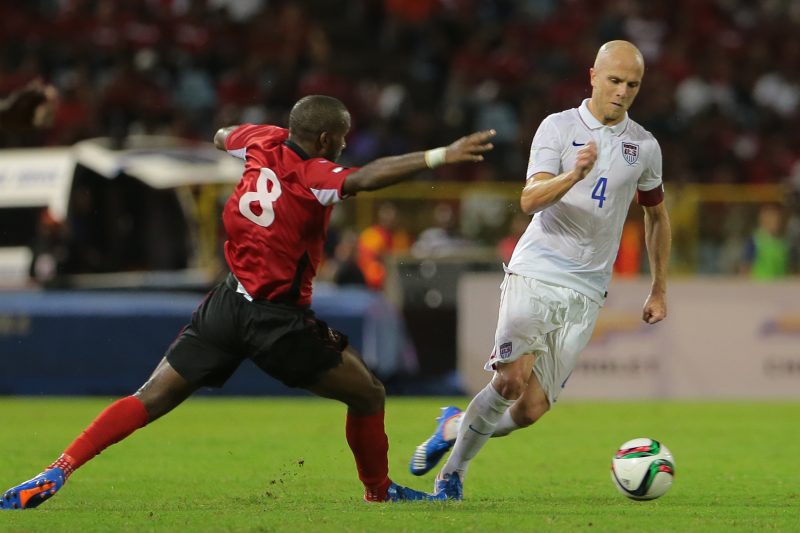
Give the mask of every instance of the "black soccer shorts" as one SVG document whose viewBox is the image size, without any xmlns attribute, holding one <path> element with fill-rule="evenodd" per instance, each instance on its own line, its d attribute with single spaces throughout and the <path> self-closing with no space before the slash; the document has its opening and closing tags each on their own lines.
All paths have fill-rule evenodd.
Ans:
<svg viewBox="0 0 800 533">
<path fill-rule="evenodd" d="M 246 357 L 266 373 L 291 387 L 307 387 L 315 385 L 323 374 L 342 363 L 342 351 L 349 345 L 347 336 L 327 326 L 325 322 L 316 318 L 312 310 L 264 301 L 249 301 L 241 294 L 235 292 L 236 280 L 231 274 L 226 281 L 219 284 L 210 292 L 193 313 L 191 324 L 187 325 L 167 350 L 166 357 L 171 366 L 190 383 L 199 386 L 222 387 Z"/>
</svg>

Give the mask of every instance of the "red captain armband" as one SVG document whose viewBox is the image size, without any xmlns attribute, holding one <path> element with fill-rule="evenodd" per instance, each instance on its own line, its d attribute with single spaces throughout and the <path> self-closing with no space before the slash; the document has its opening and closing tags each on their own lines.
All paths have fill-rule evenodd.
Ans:
<svg viewBox="0 0 800 533">
<path fill-rule="evenodd" d="M 664 198 L 663 184 L 646 191 L 637 190 L 637 201 L 639 205 L 647 207 L 655 206 L 661 203 Z"/>
</svg>

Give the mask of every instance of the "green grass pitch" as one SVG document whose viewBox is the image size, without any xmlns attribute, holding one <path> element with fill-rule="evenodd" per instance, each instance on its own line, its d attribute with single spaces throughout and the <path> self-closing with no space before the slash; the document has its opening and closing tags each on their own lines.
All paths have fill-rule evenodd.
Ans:
<svg viewBox="0 0 800 533">
<path fill-rule="evenodd" d="M 504 438 L 492 439 L 471 466 L 462 502 L 369 505 L 361 502 L 362 492 L 344 436 L 344 407 L 334 402 L 309 398 L 280 399 L 272 398 L 236 399 L 197 398 L 107 451 L 78 471 L 60 493 L 34 511 L 0 513 L 0 531 L 362 531 L 366 532 L 417 531 L 704 531 L 800 531 L 800 469 L 796 444 L 800 439 L 800 403 L 564 402 L 534 426 Z M 104 399 L 0 399 L 0 490 L 38 474 L 110 400 Z M 610 457 L 622 442 L 641 435 L 663 441 L 676 457 L 676 479 L 671 491 L 655 502 L 633 502 L 617 493 L 609 478 Z M 429 435 L 439 406 L 451 401 L 463 407 L 467 399 L 391 398 L 387 402 L 386 426 L 390 439 L 390 471 L 395 482 L 430 491 L 434 472 L 418 479 L 407 472 L 407 463 L 414 446 Z"/>
</svg>

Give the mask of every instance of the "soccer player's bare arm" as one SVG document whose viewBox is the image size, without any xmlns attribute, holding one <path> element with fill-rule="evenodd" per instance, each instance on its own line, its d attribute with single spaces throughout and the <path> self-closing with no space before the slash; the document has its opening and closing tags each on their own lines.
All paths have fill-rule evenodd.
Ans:
<svg viewBox="0 0 800 533">
<path fill-rule="evenodd" d="M 410 176 L 414 172 L 427 168 L 435 168 L 442 165 L 466 162 L 478 162 L 483 161 L 483 153 L 487 152 L 494 147 L 489 141 L 495 134 L 495 130 L 487 130 L 462 137 L 448 146 L 422 152 L 414 152 L 402 155 L 380 158 L 368 164 L 347 176 L 342 189 L 343 194 L 349 195 L 362 191 L 368 191 L 380 189 L 402 181 Z"/>
<path fill-rule="evenodd" d="M 217 149 L 221 150 L 226 151 L 226 139 L 233 131 L 239 127 L 239 125 L 234 125 L 232 126 L 224 127 L 217 130 L 214 136 L 214 144 Z"/>
<path fill-rule="evenodd" d="M 649 324 L 653 324 L 662 320 L 667 317 L 666 287 L 667 270 L 671 247 L 671 230 L 669 218 L 664 201 L 654 206 L 644 206 L 645 239 L 652 276 L 652 283 L 651 290 L 643 309 L 643 320 Z"/>
<path fill-rule="evenodd" d="M 537 173 L 528 178 L 520 199 L 520 204 L 522 211 L 529 215 L 531 215 L 548 207 L 556 202 L 578 182 L 585 178 L 591 170 L 597 158 L 597 149 L 595 143 L 590 142 L 577 153 L 575 167 L 571 170 L 555 176 L 545 172 Z"/>
</svg>

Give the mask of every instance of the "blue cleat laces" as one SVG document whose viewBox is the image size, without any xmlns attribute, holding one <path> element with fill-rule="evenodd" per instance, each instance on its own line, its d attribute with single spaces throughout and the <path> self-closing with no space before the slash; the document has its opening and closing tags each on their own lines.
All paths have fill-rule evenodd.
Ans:
<svg viewBox="0 0 800 533">
<path fill-rule="evenodd" d="M 463 484 L 460 476 L 458 472 L 452 472 L 436 479 L 434 487 L 434 495 L 440 499 L 453 500 L 463 500 Z"/>
</svg>

